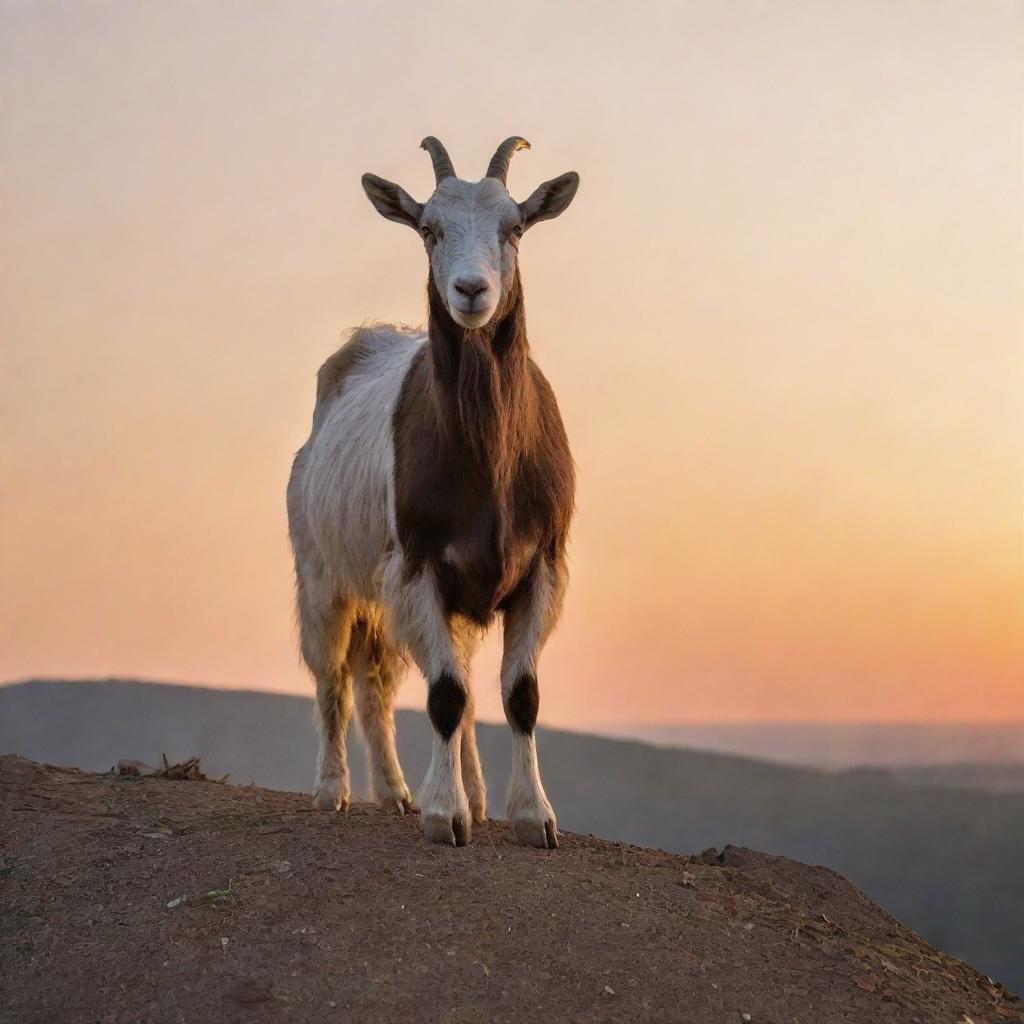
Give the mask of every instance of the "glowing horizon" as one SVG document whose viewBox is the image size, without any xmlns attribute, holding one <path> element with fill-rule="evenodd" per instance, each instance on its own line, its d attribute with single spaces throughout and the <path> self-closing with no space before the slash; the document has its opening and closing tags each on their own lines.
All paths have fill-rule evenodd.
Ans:
<svg viewBox="0 0 1024 1024">
<path fill-rule="evenodd" d="M 342 331 L 368 319 L 421 322 L 426 263 L 413 234 L 379 220 L 358 187 L 363 170 L 394 178 L 422 199 L 432 178 L 419 138 L 437 133 L 466 177 L 480 174 L 497 140 L 520 131 L 534 146 L 514 161 L 509 186 L 520 197 L 545 178 L 575 168 L 583 180 L 573 209 L 524 240 L 522 260 L 533 354 L 555 388 L 580 467 L 567 612 L 541 663 L 541 721 L 573 729 L 702 722 L 1015 722 L 1024 720 L 1024 343 L 1022 339 L 1024 8 L 997 2 L 966 8 L 854 3 L 804 8 L 742 2 L 728 8 L 701 4 L 523 6 L 517 16 L 545 27 L 501 67 L 492 49 L 505 14 L 442 3 L 443 38 L 423 37 L 411 5 L 361 11 L 347 5 L 87 8 L 72 4 L 3 8 L 1 305 L 3 309 L 0 676 L 121 676 L 310 694 L 296 648 L 283 492 L 292 454 L 308 434 L 315 373 Z M 493 630 L 474 681 L 480 717 L 500 721 Z M 423 706 L 425 689 L 413 671 L 400 693 L 403 706 Z"/>
</svg>

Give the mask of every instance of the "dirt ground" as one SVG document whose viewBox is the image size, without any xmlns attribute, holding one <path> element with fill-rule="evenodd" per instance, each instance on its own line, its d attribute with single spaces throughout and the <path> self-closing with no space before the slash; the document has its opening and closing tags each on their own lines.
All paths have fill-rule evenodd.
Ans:
<svg viewBox="0 0 1024 1024">
<path fill-rule="evenodd" d="M 434 847 L 422 840 L 418 816 L 391 817 L 363 804 L 343 815 L 311 811 L 307 796 L 213 783 L 100 776 L 0 757 L 0 1021 L 22 1024 L 65 1022 L 390 1021 L 468 1022 L 575 1021 L 772 1022 L 937 1022 L 1024 1022 L 1024 1004 L 1002 987 L 931 947 L 833 872 L 732 847 L 690 858 L 565 833 L 556 852 L 518 847 L 504 822 L 477 827 L 471 847 Z"/>
</svg>

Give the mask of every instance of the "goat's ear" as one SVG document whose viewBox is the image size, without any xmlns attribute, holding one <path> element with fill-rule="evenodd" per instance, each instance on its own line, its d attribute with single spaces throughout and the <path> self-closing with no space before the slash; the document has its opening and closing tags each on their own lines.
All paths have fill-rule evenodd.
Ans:
<svg viewBox="0 0 1024 1024">
<path fill-rule="evenodd" d="M 362 186 L 368 198 L 380 214 L 390 220 L 405 224 L 417 230 L 424 206 L 417 202 L 400 186 L 377 176 L 367 173 L 362 176 Z"/>
<path fill-rule="evenodd" d="M 525 229 L 540 221 L 555 218 L 566 210 L 575 196 L 579 183 L 579 175 L 575 172 L 568 172 L 542 184 L 523 202 L 519 206 Z"/>
</svg>

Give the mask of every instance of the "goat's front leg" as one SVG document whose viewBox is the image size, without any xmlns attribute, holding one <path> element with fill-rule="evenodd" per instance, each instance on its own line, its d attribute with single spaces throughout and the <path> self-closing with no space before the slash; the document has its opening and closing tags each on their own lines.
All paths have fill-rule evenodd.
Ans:
<svg viewBox="0 0 1024 1024">
<path fill-rule="evenodd" d="M 540 848 L 557 848 L 557 820 L 542 785 L 534 736 L 539 706 L 539 689 L 537 679 L 537 664 L 541 650 L 559 615 L 566 581 L 563 565 L 541 561 L 534 570 L 528 583 L 505 612 L 501 682 L 504 711 L 513 734 L 513 761 L 506 811 L 520 842 Z"/>
<path fill-rule="evenodd" d="M 467 664 L 460 654 L 438 592 L 432 570 L 427 566 L 410 580 L 406 579 L 401 559 L 397 556 L 389 564 L 384 575 L 384 594 L 395 635 L 402 644 L 407 646 L 428 684 L 427 711 L 434 731 L 430 766 L 418 797 L 425 836 L 432 842 L 460 846 L 470 842 L 472 817 L 463 778 L 461 761 L 463 716 L 469 701 Z"/>
</svg>

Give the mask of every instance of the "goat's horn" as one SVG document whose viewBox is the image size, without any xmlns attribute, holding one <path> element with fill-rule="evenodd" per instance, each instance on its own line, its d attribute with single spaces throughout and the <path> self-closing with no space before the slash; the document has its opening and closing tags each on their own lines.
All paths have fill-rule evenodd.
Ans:
<svg viewBox="0 0 1024 1024">
<path fill-rule="evenodd" d="M 497 179 L 505 185 L 511 157 L 520 149 L 530 149 L 530 142 L 520 137 L 514 136 L 507 139 L 500 144 L 490 162 L 485 177 Z"/>
<path fill-rule="evenodd" d="M 436 180 L 436 184 L 440 184 L 443 180 L 449 177 L 457 177 L 451 160 L 444 146 L 436 137 L 431 136 L 423 139 L 421 143 L 421 148 L 427 151 L 431 158 Z"/>
</svg>

